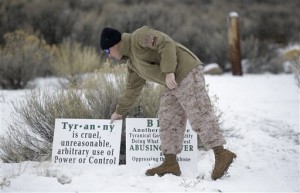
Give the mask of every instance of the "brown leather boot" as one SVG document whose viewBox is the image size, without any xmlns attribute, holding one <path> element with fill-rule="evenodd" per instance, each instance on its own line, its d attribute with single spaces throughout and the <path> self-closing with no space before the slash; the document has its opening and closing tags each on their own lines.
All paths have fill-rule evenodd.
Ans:
<svg viewBox="0 0 300 193">
<path fill-rule="evenodd" d="M 178 163 L 176 159 L 176 155 L 172 154 L 166 154 L 165 157 L 165 159 L 161 165 L 157 167 L 150 169 L 147 170 L 146 173 L 147 176 L 153 176 L 156 174 L 161 177 L 162 176 L 168 173 L 178 176 L 182 175 L 181 174 L 180 168 Z"/>
<path fill-rule="evenodd" d="M 236 154 L 230 151 L 223 148 L 223 146 L 219 146 L 214 148 L 213 149 L 215 156 L 215 165 L 211 176 L 213 180 L 216 180 L 222 177 L 228 169 L 231 164 L 236 157 L 237 157 Z"/>
</svg>

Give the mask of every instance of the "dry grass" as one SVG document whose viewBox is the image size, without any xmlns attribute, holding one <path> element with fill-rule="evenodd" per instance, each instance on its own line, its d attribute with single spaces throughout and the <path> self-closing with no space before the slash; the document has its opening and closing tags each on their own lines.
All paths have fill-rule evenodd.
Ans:
<svg viewBox="0 0 300 193">
<path fill-rule="evenodd" d="M 44 40 L 40 39 L 34 35 L 29 34 L 22 31 L 16 31 L 14 32 L 5 34 L 4 38 L 6 42 L 5 46 L 0 48 L 0 87 L 7 89 L 21 89 L 26 87 L 28 82 L 38 76 L 44 75 L 48 73 L 52 57 L 52 52 L 50 46 L 47 45 Z"/>
<path fill-rule="evenodd" d="M 79 43 L 75 42 L 71 42 L 70 40 L 66 40 L 62 44 L 53 47 L 55 60 L 52 64 L 53 69 L 56 75 L 61 76 L 66 78 L 71 85 L 75 86 L 79 84 L 80 76 L 83 73 L 87 73 L 92 72 L 99 67 L 99 57 L 94 47 L 83 46 Z"/>
<path fill-rule="evenodd" d="M 44 91 L 34 90 L 28 93 L 25 99 L 15 101 L 12 103 L 14 110 L 14 122 L 9 125 L 9 129 L 7 135 L 0 140 L 0 158 L 5 162 L 19 162 L 27 160 L 46 160 L 50 158 L 54 131 L 55 118 L 75 118 L 98 119 L 110 119 L 111 114 L 114 112 L 119 98 L 125 86 L 126 72 L 127 68 L 126 64 L 118 65 L 112 68 L 107 61 L 102 68 L 91 74 L 84 79 L 80 86 L 52 91 Z M 162 93 L 163 87 L 152 83 L 147 83 L 142 91 L 141 95 L 133 106 L 126 114 L 127 117 L 139 117 L 156 118 L 159 107 L 160 99 Z M 124 163 L 126 154 L 125 149 L 126 141 L 125 136 L 125 125 L 122 126 L 121 149 L 120 163 Z M 215 95 L 212 99 L 213 106 L 219 123 L 221 119 L 221 113 L 215 104 L 217 104 L 218 99 Z M 202 147 L 200 141 L 198 147 Z"/>
<path fill-rule="evenodd" d="M 19 29 L 32 29 L 43 37 L 49 45 L 60 45 L 66 38 L 74 42 L 76 41 L 85 46 L 99 47 L 99 32 L 105 26 L 115 27 L 122 32 L 131 32 L 144 25 L 151 26 L 166 33 L 190 49 L 205 63 L 217 63 L 228 70 L 226 65 L 229 61 L 229 50 L 227 32 L 227 17 L 230 12 L 237 11 L 240 17 L 240 31 L 241 41 L 245 43 L 246 49 L 242 49 L 243 59 L 252 60 L 251 73 L 268 71 L 277 73 L 281 70 L 276 63 L 276 55 L 270 54 L 274 52 L 267 46 L 286 46 L 287 44 L 299 42 L 299 34 L 300 24 L 297 19 L 300 15 L 298 9 L 300 2 L 295 0 L 288 0 L 284 1 L 278 0 L 267 1 L 249 0 L 238 1 L 200 0 L 176 1 L 176 3 L 168 0 L 164 1 L 157 0 L 147 1 L 129 1 L 125 0 L 115 1 L 94 1 L 66 0 L 62 2 L 49 0 L 40 1 L 18 0 L 1 0 L 0 5 L 1 26 L 0 31 L 0 44 L 4 45 L 3 34 Z M 267 21 L 261 18 L 269 18 Z"/>
<path fill-rule="evenodd" d="M 26 160 L 43 160 L 48 158 L 51 153 L 54 128 L 55 118 L 76 118 L 99 119 L 109 119 L 111 115 L 114 111 L 122 91 L 125 86 L 126 68 L 125 64 L 112 68 L 106 63 L 103 68 L 94 73 L 89 75 L 79 87 L 58 90 L 54 92 L 52 91 L 31 91 L 24 99 L 13 102 L 14 114 L 14 122 L 9 125 L 9 129 L 7 135 L 0 140 L 0 157 L 5 162 L 18 162 Z M 131 117 L 156 117 L 158 109 L 161 87 L 148 83 L 145 87 L 140 97 L 134 106 L 129 110 L 127 115 Z M 123 146 L 125 143 L 125 134 L 122 137 Z"/>
<path fill-rule="evenodd" d="M 299 89 L 300 87 L 300 49 L 292 49 L 284 53 L 283 58 L 291 63 L 293 72 L 295 76 L 297 86 L 298 86 Z"/>
</svg>

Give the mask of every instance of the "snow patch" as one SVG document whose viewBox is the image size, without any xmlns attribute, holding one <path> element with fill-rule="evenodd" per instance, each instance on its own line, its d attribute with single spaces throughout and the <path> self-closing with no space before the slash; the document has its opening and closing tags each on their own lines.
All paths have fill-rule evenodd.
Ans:
<svg viewBox="0 0 300 193">
<path fill-rule="evenodd" d="M 292 74 L 274 75 L 267 74 L 261 75 L 246 75 L 238 77 L 225 74 L 221 76 L 206 75 L 206 81 L 209 85 L 209 94 L 219 96 L 218 106 L 222 112 L 223 123 L 222 127 L 227 143 L 225 147 L 237 153 L 237 158 L 230 168 L 227 174 L 221 180 L 213 181 L 210 176 L 214 163 L 214 156 L 212 151 L 198 151 L 198 177 L 192 177 L 187 174 L 178 177 L 171 175 L 148 177 L 144 174 L 147 168 L 137 170 L 128 168 L 124 165 L 100 169 L 78 168 L 72 168 L 68 166 L 56 166 L 49 162 L 38 163 L 34 162 L 24 162 L 17 164 L 0 163 L 0 191 L 9 192 L 117 192 L 299 192 L 300 167 L 299 144 L 299 90 Z M 0 135 L 4 135 L 8 125 L 13 122 L 10 115 L 11 111 L 10 100 L 23 99 L 25 91 L 14 91 L 0 90 L 1 126 Z M 38 86 L 46 87 L 47 83 L 40 79 Z"/>
</svg>

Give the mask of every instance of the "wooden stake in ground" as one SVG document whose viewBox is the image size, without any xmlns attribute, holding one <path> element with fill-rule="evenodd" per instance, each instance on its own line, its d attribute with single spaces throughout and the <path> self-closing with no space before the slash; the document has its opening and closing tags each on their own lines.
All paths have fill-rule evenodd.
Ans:
<svg viewBox="0 0 300 193">
<path fill-rule="evenodd" d="M 230 53 L 230 57 L 232 68 L 232 74 L 242 76 L 241 57 L 240 45 L 239 28 L 238 13 L 234 12 L 231 12 L 229 15 L 229 37 Z"/>
</svg>

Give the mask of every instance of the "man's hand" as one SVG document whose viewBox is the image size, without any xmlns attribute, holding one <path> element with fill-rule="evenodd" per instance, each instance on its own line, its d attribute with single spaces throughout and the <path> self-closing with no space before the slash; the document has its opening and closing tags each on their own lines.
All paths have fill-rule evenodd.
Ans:
<svg viewBox="0 0 300 193">
<path fill-rule="evenodd" d="M 111 121 L 110 124 L 112 124 L 115 120 L 122 119 L 123 116 L 115 112 L 111 115 L 111 119 L 110 117 Z"/>
<path fill-rule="evenodd" d="M 178 86 L 175 79 L 175 74 L 173 73 L 168 73 L 170 74 L 166 74 L 166 78 L 165 80 L 166 84 L 169 89 L 174 89 Z"/>
</svg>

